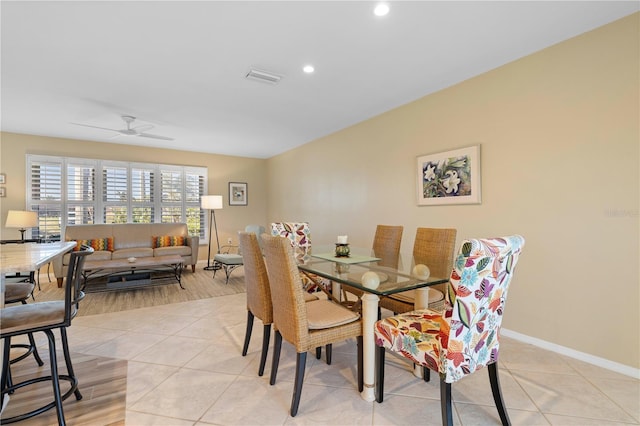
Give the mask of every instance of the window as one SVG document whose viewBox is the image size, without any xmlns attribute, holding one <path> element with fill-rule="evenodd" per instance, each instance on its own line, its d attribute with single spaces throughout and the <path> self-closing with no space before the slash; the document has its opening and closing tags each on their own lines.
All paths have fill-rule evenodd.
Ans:
<svg viewBox="0 0 640 426">
<path fill-rule="evenodd" d="M 191 167 L 122 162 L 34 155 L 27 155 L 28 182 L 27 209 L 38 212 L 40 225 L 32 231 L 32 236 L 49 241 L 58 241 L 67 225 L 113 223 L 127 223 L 186 222 L 191 235 L 199 235 L 203 240 L 206 233 L 206 217 L 200 206 L 200 197 L 206 193 L 207 169 L 202 167 Z"/>
</svg>

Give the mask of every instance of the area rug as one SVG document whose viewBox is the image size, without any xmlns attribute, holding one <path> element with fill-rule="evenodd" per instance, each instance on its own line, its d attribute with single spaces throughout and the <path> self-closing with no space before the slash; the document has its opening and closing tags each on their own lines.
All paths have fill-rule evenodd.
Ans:
<svg viewBox="0 0 640 426">
<path fill-rule="evenodd" d="M 93 293 L 88 293 L 80 305 L 78 316 L 99 314 L 182 302 L 246 292 L 243 269 L 239 268 L 233 272 L 227 284 L 224 272 L 219 270 L 213 279 L 213 272 L 203 270 L 201 265 L 197 265 L 195 274 L 190 267 L 183 270 L 182 279 L 183 290 L 176 282 L 140 288 Z M 58 288 L 54 277 L 49 281 L 43 273 L 40 284 L 41 290 L 36 289 L 34 293 L 35 301 L 58 300 L 64 298 L 64 288 Z"/>
</svg>

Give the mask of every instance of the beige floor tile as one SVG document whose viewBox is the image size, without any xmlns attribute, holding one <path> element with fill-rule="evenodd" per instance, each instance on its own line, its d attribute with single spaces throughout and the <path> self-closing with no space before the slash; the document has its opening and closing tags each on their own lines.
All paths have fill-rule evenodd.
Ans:
<svg viewBox="0 0 640 426">
<path fill-rule="evenodd" d="M 154 364 L 132 361 L 128 361 L 127 388 L 127 406 L 131 406 L 141 398 L 154 389 L 172 375 L 178 371 L 178 367 Z"/>
<path fill-rule="evenodd" d="M 256 356 L 255 352 L 244 357 L 241 354 L 241 348 L 231 342 L 221 340 L 215 343 L 211 343 L 202 351 L 183 366 L 190 369 L 229 374 L 241 374 Z"/>
<path fill-rule="evenodd" d="M 581 376 L 523 371 L 512 371 L 513 375 L 543 414 L 554 414 L 570 416 L 574 416 L 611 421 L 626 422 L 636 422 L 632 417 Z"/>
<path fill-rule="evenodd" d="M 131 411 L 126 411 L 125 426 L 193 426 L 194 422 L 192 421 L 160 416 L 150 414 Z"/>
<path fill-rule="evenodd" d="M 208 372 L 199 370 L 182 369 L 169 377 L 157 387 L 143 397 L 129 408 L 133 411 L 186 420 L 196 421 L 205 413 L 226 390 L 232 382 L 236 379 L 235 375 Z"/>
<path fill-rule="evenodd" d="M 168 336 L 145 333 L 126 332 L 122 335 L 103 344 L 94 347 L 89 350 L 90 354 L 98 355 L 108 357 L 126 359 L 132 359 L 139 354 L 161 341 L 166 339 Z"/>
<path fill-rule="evenodd" d="M 437 399 L 425 398 L 419 398 L 396 395 L 387 395 L 386 392 L 382 403 L 373 402 L 373 424 L 376 425 L 442 425 L 441 413 L 439 396 Z M 457 414 L 454 410 L 453 419 L 453 425 L 461 425 Z"/>
<path fill-rule="evenodd" d="M 168 336 L 167 338 L 148 348 L 141 352 L 132 359 L 136 361 L 160 364 L 170 366 L 183 366 L 191 360 L 196 357 L 211 345 L 211 341 L 207 340 L 188 337 L 174 336 Z"/>
<path fill-rule="evenodd" d="M 482 405 L 455 403 L 454 407 L 463 425 L 500 425 L 500 418 L 495 405 Z M 507 411 L 511 424 L 521 426 L 541 426 L 550 424 L 544 416 L 537 411 L 530 411 L 508 408 Z"/>
<path fill-rule="evenodd" d="M 240 377 L 230 385 L 224 393 L 202 417 L 200 421 L 212 424 L 237 425 L 249 425 L 253 424 L 270 425 L 282 425 L 288 416 L 288 405 L 291 395 L 289 386 L 281 384 L 274 386 L 269 385 L 268 377 L 259 378 L 256 374 L 256 377 Z"/>
</svg>

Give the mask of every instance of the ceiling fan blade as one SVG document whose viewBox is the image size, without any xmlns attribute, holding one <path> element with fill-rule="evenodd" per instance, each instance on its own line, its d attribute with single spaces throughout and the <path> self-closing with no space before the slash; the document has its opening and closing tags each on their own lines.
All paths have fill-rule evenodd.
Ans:
<svg viewBox="0 0 640 426">
<path fill-rule="evenodd" d="M 174 140 L 173 138 L 162 136 L 146 133 L 140 133 L 136 136 L 150 138 L 155 139 L 171 141 Z"/>
<path fill-rule="evenodd" d="M 138 133 L 142 133 L 146 131 L 150 130 L 155 127 L 154 125 L 150 124 L 147 124 L 138 126 L 132 128 L 132 130 L 134 130 Z"/>
<path fill-rule="evenodd" d="M 117 129 L 101 127 L 97 126 L 89 125 L 78 123 L 71 122 L 70 124 L 72 124 L 85 127 L 100 129 L 104 130 L 117 132 L 121 132 L 121 130 Z"/>
</svg>

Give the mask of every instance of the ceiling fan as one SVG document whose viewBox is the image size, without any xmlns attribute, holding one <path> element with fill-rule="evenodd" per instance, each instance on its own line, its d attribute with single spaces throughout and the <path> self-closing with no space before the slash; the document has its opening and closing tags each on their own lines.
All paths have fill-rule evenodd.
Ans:
<svg viewBox="0 0 640 426">
<path fill-rule="evenodd" d="M 126 129 L 115 129 L 96 126 L 78 123 L 70 123 L 72 124 L 87 127 L 117 132 L 119 137 L 120 135 L 129 136 L 135 136 L 155 139 L 173 141 L 173 138 L 152 134 L 146 132 L 154 127 L 153 125 L 149 124 L 132 127 L 134 120 L 135 122 L 136 117 L 128 115 L 122 115 L 121 117 L 126 124 Z"/>
</svg>

